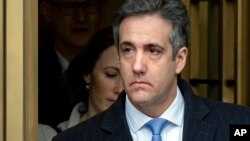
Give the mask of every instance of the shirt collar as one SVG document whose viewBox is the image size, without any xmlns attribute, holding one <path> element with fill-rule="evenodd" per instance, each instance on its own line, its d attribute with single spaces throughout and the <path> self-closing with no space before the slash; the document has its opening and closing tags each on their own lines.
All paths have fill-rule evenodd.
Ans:
<svg viewBox="0 0 250 141">
<path fill-rule="evenodd" d="M 183 124 L 184 110 L 184 100 L 182 95 L 181 92 L 177 86 L 177 94 L 173 102 L 170 106 L 160 117 L 161 118 L 163 118 L 167 120 L 171 123 L 177 126 L 181 126 Z M 148 121 L 152 119 L 153 118 L 149 117 L 138 110 L 133 106 L 127 95 L 126 96 L 125 108 L 126 110 L 126 117 L 128 122 L 129 128 L 130 126 L 131 131 L 135 132 L 142 128 Z"/>
<path fill-rule="evenodd" d="M 55 48 L 55 51 L 57 55 L 60 65 L 61 63 L 62 69 L 62 73 L 64 74 L 66 70 L 67 70 L 69 65 L 69 61 L 61 55 L 59 51 Z"/>
</svg>

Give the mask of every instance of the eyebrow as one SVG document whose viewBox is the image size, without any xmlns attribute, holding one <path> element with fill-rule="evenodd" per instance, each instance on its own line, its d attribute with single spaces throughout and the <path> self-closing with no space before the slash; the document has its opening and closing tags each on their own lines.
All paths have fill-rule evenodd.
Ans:
<svg viewBox="0 0 250 141">
<path fill-rule="evenodd" d="M 128 41 L 124 41 L 118 45 L 120 46 L 118 47 L 125 45 L 130 46 L 134 46 L 133 43 L 132 43 Z"/>
<path fill-rule="evenodd" d="M 105 69 L 103 70 L 113 69 L 119 72 L 120 72 L 120 69 L 116 67 L 112 66 L 107 66 L 103 68 Z"/>
<path fill-rule="evenodd" d="M 147 47 L 151 47 L 153 46 L 157 47 L 164 48 L 164 47 L 157 43 L 150 43 L 143 46 Z"/>
<path fill-rule="evenodd" d="M 157 43 L 151 42 L 153 43 L 148 43 L 143 45 L 143 47 L 150 47 L 155 46 L 156 47 L 165 48 L 163 46 Z M 125 45 L 130 46 L 134 46 L 134 44 L 128 41 L 126 41 L 122 42 L 119 46 L 119 47 Z"/>
<path fill-rule="evenodd" d="M 104 67 L 103 70 L 106 71 L 112 69 L 115 71 L 118 71 L 116 72 L 120 73 L 120 69 L 116 67 L 112 66 L 106 66 L 108 67 Z"/>
</svg>

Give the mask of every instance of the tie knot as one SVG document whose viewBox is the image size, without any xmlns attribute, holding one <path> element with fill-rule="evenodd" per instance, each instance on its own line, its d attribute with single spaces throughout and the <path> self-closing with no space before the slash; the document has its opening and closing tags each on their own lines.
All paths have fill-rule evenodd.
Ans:
<svg viewBox="0 0 250 141">
<path fill-rule="evenodd" d="M 167 120 L 165 119 L 159 118 L 155 118 L 157 119 L 153 119 L 146 123 L 145 126 L 149 128 L 153 134 L 154 135 L 160 135 L 161 132 L 163 128 L 167 123 Z"/>
</svg>

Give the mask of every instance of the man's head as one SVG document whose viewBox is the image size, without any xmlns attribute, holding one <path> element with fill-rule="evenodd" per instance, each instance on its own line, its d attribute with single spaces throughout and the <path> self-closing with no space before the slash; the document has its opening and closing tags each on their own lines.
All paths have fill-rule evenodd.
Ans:
<svg viewBox="0 0 250 141">
<path fill-rule="evenodd" d="M 182 4 L 181 0 L 131 0 L 127 0 L 117 13 L 113 23 L 114 36 L 116 45 L 118 46 L 120 38 L 119 37 L 119 31 L 120 25 L 123 20 L 124 19 L 131 16 L 147 15 L 158 14 L 162 18 L 167 21 L 171 23 L 173 27 L 173 30 L 167 38 L 169 38 L 170 42 L 172 45 L 174 53 L 173 58 L 176 54 L 180 48 L 185 46 L 186 47 L 188 46 L 189 38 L 189 22 L 186 9 L 184 5 Z"/>
<path fill-rule="evenodd" d="M 168 108 L 175 98 L 177 90 L 177 74 L 179 74 L 185 66 L 187 54 L 188 34 L 188 21 L 186 9 L 179 0 L 128 0 L 119 11 L 115 19 L 113 27 L 115 42 L 118 47 L 120 63 L 121 76 L 125 90 L 130 100 L 135 107 L 146 115 L 153 117 L 158 117 Z"/>
<path fill-rule="evenodd" d="M 84 47 L 90 38 L 97 29 L 98 27 L 99 21 L 100 11 L 102 4 L 102 0 L 44 0 L 41 4 L 41 11 L 43 15 L 45 20 L 47 21 L 51 28 L 54 32 L 56 37 L 56 42 L 57 44 L 69 47 L 75 47 L 80 48 Z"/>
</svg>

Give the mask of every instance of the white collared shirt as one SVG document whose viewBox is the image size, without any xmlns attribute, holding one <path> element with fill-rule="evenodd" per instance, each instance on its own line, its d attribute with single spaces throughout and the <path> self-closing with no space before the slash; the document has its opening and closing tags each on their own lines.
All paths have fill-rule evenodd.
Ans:
<svg viewBox="0 0 250 141">
<path fill-rule="evenodd" d="M 79 107 L 82 106 L 85 108 L 84 104 L 85 103 L 81 102 L 77 104 L 76 104 L 73 109 L 70 116 L 69 120 L 67 121 L 62 122 L 57 125 L 57 128 L 61 131 L 63 131 L 67 129 L 76 125 L 81 122 L 81 113 L 79 111 Z"/>
<path fill-rule="evenodd" d="M 161 133 L 162 140 L 165 141 L 182 141 L 183 124 L 184 120 L 184 100 L 182 95 L 178 87 L 177 88 L 177 94 L 173 102 L 170 106 L 160 117 L 165 119 L 168 120 L 168 124 L 163 129 Z M 152 119 L 153 118 L 149 117 L 138 110 L 133 106 L 131 102 L 128 98 L 128 96 L 126 96 L 126 101 L 125 106 L 126 116 L 131 135 L 132 135 L 133 141 L 151 141 L 152 135 L 151 131 L 147 128 L 143 127 L 148 121 Z"/>
<path fill-rule="evenodd" d="M 55 47 L 55 51 L 57 55 L 59 62 L 62 68 L 62 73 L 65 74 L 65 72 L 68 68 L 69 64 L 69 61 L 61 55 L 57 49 Z"/>
</svg>

